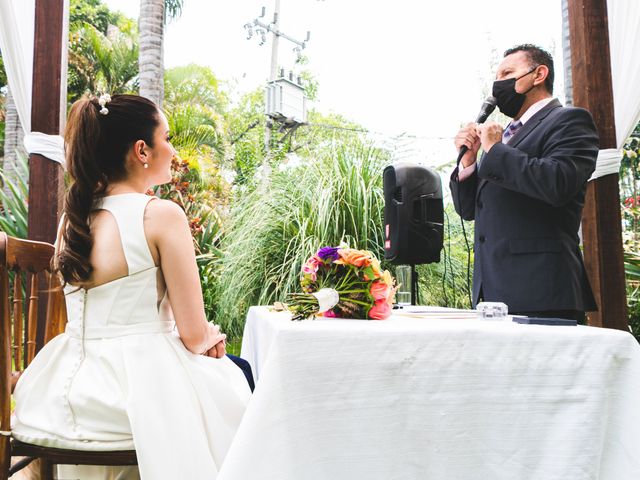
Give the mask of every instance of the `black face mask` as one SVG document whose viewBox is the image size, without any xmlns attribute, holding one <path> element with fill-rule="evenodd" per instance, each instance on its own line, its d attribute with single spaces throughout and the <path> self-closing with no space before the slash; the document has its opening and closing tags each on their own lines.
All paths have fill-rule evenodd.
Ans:
<svg viewBox="0 0 640 480">
<path fill-rule="evenodd" d="M 534 72 L 537 67 L 534 68 L 520 77 L 494 81 L 492 91 L 493 96 L 497 99 L 497 105 L 501 112 L 509 117 L 514 118 L 520 110 L 526 99 L 526 95 L 533 87 L 523 93 L 518 93 L 515 89 L 516 82 L 521 78 Z"/>
</svg>

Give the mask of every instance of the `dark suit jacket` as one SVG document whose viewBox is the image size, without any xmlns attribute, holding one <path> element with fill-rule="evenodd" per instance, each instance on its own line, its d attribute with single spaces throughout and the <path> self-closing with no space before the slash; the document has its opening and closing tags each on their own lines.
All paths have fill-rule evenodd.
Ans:
<svg viewBox="0 0 640 480">
<path fill-rule="evenodd" d="M 473 304 L 478 303 L 481 291 L 485 301 L 499 301 L 507 304 L 511 312 L 554 310 L 592 311 L 597 308 L 588 281 L 579 245 L 578 235 L 587 182 L 594 170 L 599 147 L 598 135 L 590 113 L 584 109 L 563 107 L 555 98 L 524 124 L 507 144 L 497 143 L 481 159 L 473 175 L 464 181 L 456 182 L 457 172 L 452 173 L 450 185 L 456 210 L 466 220 L 475 220 Z"/>
</svg>

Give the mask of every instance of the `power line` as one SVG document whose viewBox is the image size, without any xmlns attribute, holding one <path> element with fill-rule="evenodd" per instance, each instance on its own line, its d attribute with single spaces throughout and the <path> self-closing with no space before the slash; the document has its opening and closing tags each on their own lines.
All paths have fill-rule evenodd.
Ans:
<svg viewBox="0 0 640 480">
<path fill-rule="evenodd" d="M 398 135 L 391 135 L 387 133 L 361 128 L 348 127 L 315 123 L 307 123 L 303 126 L 319 127 L 329 129 L 349 131 L 371 134 L 385 137 L 391 139 L 400 140 L 404 138 L 416 140 L 452 140 L 456 137 L 440 136 L 424 136 L 402 133 Z"/>
</svg>

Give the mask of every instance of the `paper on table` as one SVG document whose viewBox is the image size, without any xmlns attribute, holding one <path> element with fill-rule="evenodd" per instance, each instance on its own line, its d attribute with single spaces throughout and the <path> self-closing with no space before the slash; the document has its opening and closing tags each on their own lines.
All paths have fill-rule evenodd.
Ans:
<svg viewBox="0 0 640 480">
<path fill-rule="evenodd" d="M 443 307 L 429 306 L 409 306 L 402 309 L 393 310 L 393 315 L 415 318 L 431 318 L 464 319 L 477 318 L 477 313 L 475 310 L 461 309 L 456 309 Z"/>
</svg>

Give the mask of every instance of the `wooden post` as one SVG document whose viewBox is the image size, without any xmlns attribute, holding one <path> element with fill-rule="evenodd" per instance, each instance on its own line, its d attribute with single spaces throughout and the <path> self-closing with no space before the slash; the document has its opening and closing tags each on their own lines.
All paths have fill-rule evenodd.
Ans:
<svg viewBox="0 0 640 480">
<path fill-rule="evenodd" d="M 619 193 L 619 175 L 615 173 L 589 182 L 583 215 L 582 227 L 586 268 L 600 311 L 588 314 L 589 325 L 628 330 L 628 319 L 623 258 Z M 569 0 L 568 4 L 574 105 L 585 108 L 591 112 L 599 132 L 601 149 L 616 148 L 616 141 L 606 0 Z"/>
<path fill-rule="evenodd" d="M 54 135 L 61 133 L 66 115 L 66 87 L 68 24 L 68 0 L 35 0 L 35 16 L 31 125 L 31 131 Z M 64 191 L 63 169 L 60 164 L 39 154 L 29 154 L 29 190 L 28 233 L 29 239 L 53 243 L 56 237 L 58 221 L 61 214 Z M 40 290 L 39 295 L 37 323 L 42 326 L 46 321 L 48 297 L 46 290 Z M 39 335 L 36 339 L 36 352 L 44 345 L 44 328 L 38 328 Z M 48 285 L 41 275 L 39 285 Z"/>
<path fill-rule="evenodd" d="M 65 0 L 35 0 L 35 27 L 31 123 L 32 131 L 56 135 L 61 134 L 62 119 L 66 114 L 66 49 L 68 32 L 66 27 L 68 23 L 65 19 Z M 57 225 L 62 205 L 64 187 L 62 166 L 38 154 L 31 154 L 29 158 L 29 190 L 28 235 L 30 239 L 52 243 L 55 241 Z"/>
</svg>

